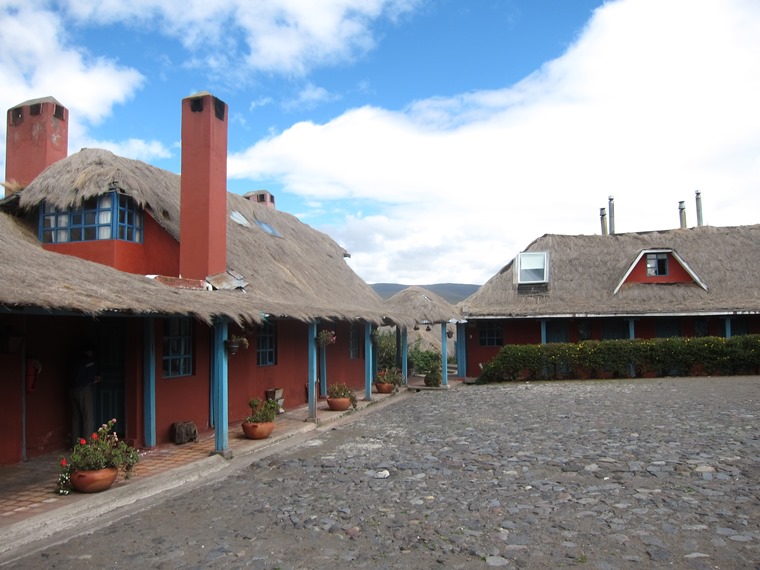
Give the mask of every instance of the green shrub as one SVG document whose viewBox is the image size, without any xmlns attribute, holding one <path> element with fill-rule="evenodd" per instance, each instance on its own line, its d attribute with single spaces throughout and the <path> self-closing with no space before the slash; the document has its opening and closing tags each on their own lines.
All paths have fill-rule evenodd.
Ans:
<svg viewBox="0 0 760 570">
<path fill-rule="evenodd" d="M 409 373 L 422 374 L 428 372 L 433 366 L 438 365 L 440 368 L 441 354 L 433 350 L 420 350 L 420 340 L 418 339 L 408 348 L 408 366 L 411 372 Z"/>
<path fill-rule="evenodd" d="M 393 368 L 397 366 L 396 336 L 395 331 L 389 330 L 378 331 L 376 344 L 378 369 Z"/>
<path fill-rule="evenodd" d="M 441 386 L 442 380 L 442 375 L 441 366 L 439 363 L 435 363 L 430 369 L 424 378 L 424 382 L 425 386 L 432 387 L 437 387 Z"/>
<path fill-rule="evenodd" d="M 479 377 L 478 382 L 494 382 L 541 378 L 552 379 L 586 377 L 594 378 L 704 374 L 760 374 L 760 335 L 744 335 L 727 339 L 715 337 L 585 341 L 576 344 L 556 343 L 541 345 L 504 345 L 496 356 L 485 364 Z"/>
</svg>

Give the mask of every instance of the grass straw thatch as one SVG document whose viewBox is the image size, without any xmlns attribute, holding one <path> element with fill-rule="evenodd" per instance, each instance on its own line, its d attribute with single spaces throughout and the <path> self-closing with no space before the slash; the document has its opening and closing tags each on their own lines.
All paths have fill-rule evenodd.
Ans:
<svg viewBox="0 0 760 570">
<path fill-rule="evenodd" d="M 620 315 L 748 311 L 757 313 L 760 309 L 760 225 L 733 227 L 716 227 L 706 226 L 662 231 L 590 236 L 545 235 L 531 243 L 525 251 L 549 253 L 549 290 L 541 294 L 518 293 L 514 271 L 514 263 L 510 262 L 475 293 L 460 303 L 464 316 L 472 318 L 493 316 L 516 317 L 544 315 Z M 616 294 L 612 294 L 642 251 L 657 248 L 673 249 L 707 286 L 707 291 L 695 283 L 685 284 L 653 284 L 625 283 Z"/>
<path fill-rule="evenodd" d="M 397 293 L 388 299 L 386 303 L 390 310 L 410 316 L 417 324 L 428 323 L 442 323 L 461 319 L 461 314 L 457 308 L 438 295 L 426 289 L 416 286 L 410 286 Z"/>
<path fill-rule="evenodd" d="M 192 314 L 205 321 L 223 315 L 238 321 L 259 322 L 263 314 L 304 320 L 323 319 L 365 320 L 378 324 L 392 322 L 404 325 L 413 324 L 408 316 L 388 310 L 380 298 L 346 263 L 344 250 L 328 236 L 304 224 L 293 216 L 228 193 L 227 248 L 227 267 L 249 283 L 243 290 L 209 292 L 175 289 L 147 279 L 143 276 L 127 274 L 96 263 L 45 251 L 20 218 L 0 213 L 0 260 L 3 264 L 6 285 L 0 296 L 0 303 L 9 306 L 32 306 L 79 311 L 90 315 L 106 310 L 145 313 Z M 43 200 L 62 210 L 109 191 L 117 191 L 130 196 L 172 236 L 180 242 L 180 176 L 167 171 L 99 149 L 85 149 L 50 166 L 19 194 L 18 208 L 32 217 Z M 265 228 L 274 228 L 276 235 L 272 235 Z"/>
</svg>

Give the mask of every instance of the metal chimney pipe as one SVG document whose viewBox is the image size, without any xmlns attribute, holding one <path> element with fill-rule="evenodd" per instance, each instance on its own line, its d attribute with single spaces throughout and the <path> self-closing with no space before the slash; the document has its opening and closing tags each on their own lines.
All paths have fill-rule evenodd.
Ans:
<svg viewBox="0 0 760 570">
<path fill-rule="evenodd" d="M 697 223 L 698 228 L 699 227 L 703 226 L 702 208 L 701 193 L 700 189 L 695 191 L 696 197 Z"/>
<path fill-rule="evenodd" d="M 679 201 L 679 208 L 680 228 L 682 229 L 686 229 L 687 225 L 686 218 L 685 206 L 685 202 L 683 201 Z"/>
<path fill-rule="evenodd" d="M 607 217 L 606 208 L 600 208 L 601 228 L 602 235 L 604 236 L 608 235 Z"/>
<path fill-rule="evenodd" d="M 609 196 L 609 234 L 614 236 L 615 232 L 615 226 L 614 203 L 614 196 Z"/>
</svg>

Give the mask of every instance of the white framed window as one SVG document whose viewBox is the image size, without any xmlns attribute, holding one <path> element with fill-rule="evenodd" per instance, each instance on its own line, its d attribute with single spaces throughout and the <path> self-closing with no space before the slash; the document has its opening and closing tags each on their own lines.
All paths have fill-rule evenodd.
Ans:
<svg viewBox="0 0 760 570">
<path fill-rule="evenodd" d="M 549 275 L 549 262 L 547 252 L 523 252 L 518 255 L 518 284 L 543 283 L 547 283 Z"/>
<path fill-rule="evenodd" d="M 663 252 L 658 252 L 656 253 L 648 253 L 646 256 L 647 276 L 668 276 L 668 254 Z"/>
</svg>

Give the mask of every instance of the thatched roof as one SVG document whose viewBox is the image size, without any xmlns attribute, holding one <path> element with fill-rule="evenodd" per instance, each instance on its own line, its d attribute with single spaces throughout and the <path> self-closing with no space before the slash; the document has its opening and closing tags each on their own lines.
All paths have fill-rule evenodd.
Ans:
<svg viewBox="0 0 760 570">
<path fill-rule="evenodd" d="M 410 286 L 390 297 L 385 303 L 392 311 L 407 315 L 417 323 L 443 323 L 462 319 L 458 309 L 438 295 L 426 289 L 416 286 Z"/>
<path fill-rule="evenodd" d="M 144 313 L 189 313 L 207 321 L 217 314 L 258 323 L 264 314 L 307 320 L 316 319 L 364 319 L 380 324 L 387 316 L 394 322 L 406 325 L 413 322 L 402 314 L 392 314 L 379 297 L 345 262 L 343 249 L 328 236 L 315 230 L 291 215 L 271 209 L 228 192 L 227 251 L 227 269 L 242 275 L 247 284 L 245 290 L 204 292 L 177 289 L 151 281 L 142 276 L 126 274 L 98 264 L 45 251 L 30 230 L 23 230 L 21 220 L 0 213 L 0 252 L 6 283 L 0 294 L 0 304 L 8 306 L 35 306 L 96 314 L 108 310 Z M 179 242 L 180 176 L 135 160 L 119 157 L 105 150 L 85 149 L 50 166 L 18 194 L 18 208 L 30 212 L 44 200 L 58 208 L 65 208 L 92 197 L 114 190 L 129 195 Z M 257 219 L 274 228 L 279 235 L 272 236 L 257 224 Z"/>
<path fill-rule="evenodd" d="M 732 313 L 738 311 L 760 312 L 760 225 L 735 227 L 700 227 L 662 231 L 595 236 L 545 235 L 530 244 L 525 252 L 549 252 L 549 284 L 546 293 L 518 293 L 512 261 L 471 296 L 459 304 L 466 319 L 481 318 L 492 316 L 515 317 L 586 315 L 618 316 L 626 315 L 661 314 Z M 641 252 L 656 248 L 673 249 L 707 286 L 707 291 L 696 284 L 643 284 L 625 283 L 616 294 L 616 288 Z"/>
</svg>

